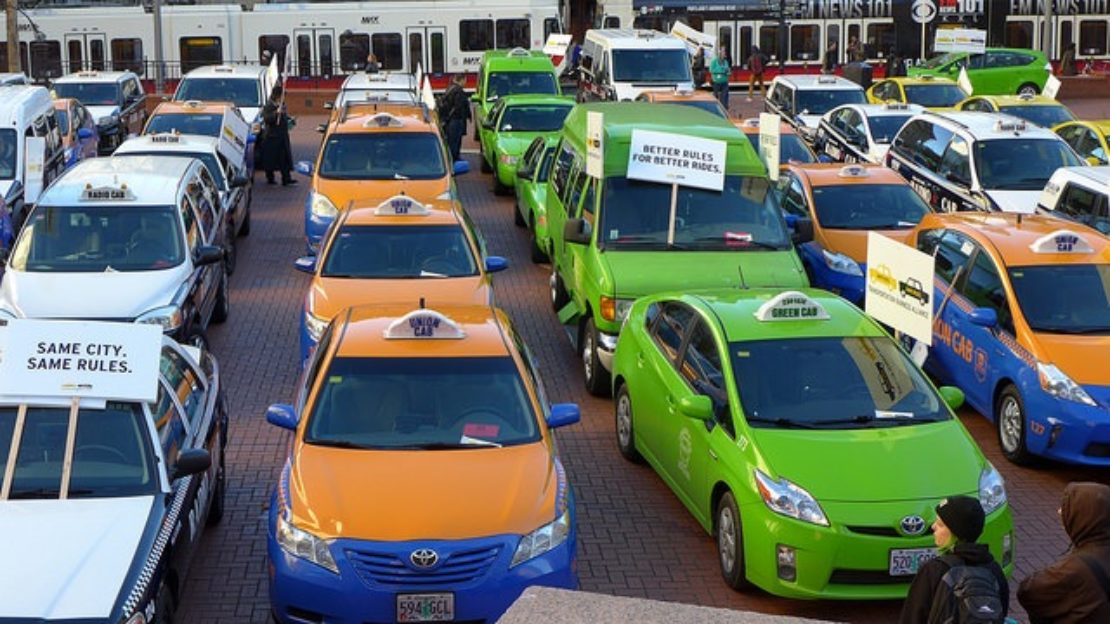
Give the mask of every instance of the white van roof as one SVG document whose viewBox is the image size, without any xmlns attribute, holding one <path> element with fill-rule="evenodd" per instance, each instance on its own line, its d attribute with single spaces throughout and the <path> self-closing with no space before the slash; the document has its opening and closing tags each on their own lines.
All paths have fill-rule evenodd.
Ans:
<svg viewBox="0 0 1110 624">
<path fill-rule="evenodd" d="M 47 89 L 41 86 L 27 85 L 2 85 L 0 89 L 0 127 L 7 128 L 15 127 L 20 128 L 48 109 L 53 110 L 53 101 Z"/>
<path fill-rule="evenodd" d="M 648 29 L 621 28 L 619 29 L 592 29 L 587 31 L 585 39 L 610 48 L 652 49 L 665 48 L 687 49 L 685 42 L 670 34 Z"/>
<path fill-rule="evenodd" d="M 211 65 L 199 67 L 192 70 L 185 74 L 181 79 L 218 77 L 227 78 L 247 78 L 255 80 L 261 80 L 265 75 L 267 68 L 256 64 L 242 65 L 233 65 L 222 64 L 218 65 Z"/>
<path fill-rule="evenodd" d="M 137 78 L 137 75 L 130 71 L 103 71 L 93 70 L 91 71 L 80 71 L 64 75 L 55 79 L 53 84 L 78 83 L 117 83 L 129 78 L 133 77 Z"/>
<path fill-rule="evenodd" d="M 199 165 L 200 161 L 173 156 L 128 156 L 123 158 L 95 158 L 82 160 L 53 183 L 39 198 L 39 205 L 76 206 L 87 202 L 85 192 L 89 189 L 117 189 L 125 193 L 129 198 L 118 202 L 139 205 L 176 205 L 177 192 L 183 179 L 194 165 Z"/>
</svg>

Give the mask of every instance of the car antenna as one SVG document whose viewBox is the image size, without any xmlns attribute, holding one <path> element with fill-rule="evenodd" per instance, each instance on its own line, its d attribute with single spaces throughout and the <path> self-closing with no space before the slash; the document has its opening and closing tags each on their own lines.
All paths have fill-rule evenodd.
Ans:
<svg viewBox="0 0 1110 624">
<path fill-rule="evenodd" d="M 419 308 L 421 309 L 425 309 L 425 299 L 424 297 L 420 297 L 419 302 Z"/>
<path fill-rule="evenodd" d="M 740 281 L 740 289 L 747 289 L 748 287 L 745 280 L 743 273 L 742 264 L 738 264 L 737 269 Z"/>
</svg>

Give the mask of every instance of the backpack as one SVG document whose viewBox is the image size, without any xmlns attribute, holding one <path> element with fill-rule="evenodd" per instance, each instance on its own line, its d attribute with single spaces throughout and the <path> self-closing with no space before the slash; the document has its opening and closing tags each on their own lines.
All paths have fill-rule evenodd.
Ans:
<svg viewBox="0 0 1110 624">
<path fill-rule="evenodd" d="M 939 559 L 950 565 L 935 593 L 928 622 L 932 624 L 1004 624 L 1004 610 L 999 595 L 1000 589 L 993 568 L 988 566 L 967 566 L 960 557 L 953 555 L 945 555 Z"/>
</svg>

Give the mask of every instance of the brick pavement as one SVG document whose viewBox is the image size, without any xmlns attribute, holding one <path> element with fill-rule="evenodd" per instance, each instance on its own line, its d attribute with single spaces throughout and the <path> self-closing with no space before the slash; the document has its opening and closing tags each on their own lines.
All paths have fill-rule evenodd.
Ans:
<svg viewBox="0 0 1110 624">
<path fill-rule="evenodd" d="M 575 401 L 582 407 L 582 422 L 559 433 L 558 440 L 577 499 L 579 538 L 579 571 L 582 589 L 601 593 L 862 623 L 894 621 L 900 603 L 812 602 L 782 600 L 759 592 L 741 594 L 728 589 L 720 578 L 714 544 L 650 468 L 626 463 L 615 450 L 612 403 L 588 396 L 582 388 L 580 365 L 549 306 L 546 283 L 549 267 L 529 262 L 525 232 L 512 226 L 512 199 L 492 196 L 489 175 L 479 174 L 476 157 L 470 156 L 473 172 L 459 179 L 462 199 L 486 238 L 490 253 L 508 257 L 510 269 L 496 276 L 495 295 L 535 353 L 552 402 Z M 265 407 L 272 402 L 291 401 L 297 374 L 297 326 L 308 277 L 292 269 L 292 261 L 303 252 L 303 205 L 307 180 L 295 188 L 269 187 L 259 174 L 254 199 L 251 237 L 240 240 L 240 263 L 232 282 L 232 314 L 227 324 L 211 329 L 210 344 L 219 358 L 231 404 L 228 509 L 222 524 L 207 531 L 185 586 L 179 613 L 183 622 L 266 622 L 268 614 L 265 561 L 265 512 L 287 443 L 286 434 L 264 422 Z M 1064 485 L 1071 480 L 1107 480 L 1108 472 L 1051 465 L 1031 470 L 1012 466 L 999 455 L 992 425 L 966 409 L 962 421 L 1006 478 L 1017 525 L 1017 579 L 1050 562 L 1067 547 L 1055 511 Z M 323 119 L 305 117 L 292 135 L 299 158 L 312 158 L 320 139 L 311 129 Z M 742 94 L 733 93 L 732 111 L 750 115 L 761 102 L 746 103 Z M 1110 116 L 1106 102 L 1094 101 L 1081 110 L 1087 116 Z"/>
</svg>

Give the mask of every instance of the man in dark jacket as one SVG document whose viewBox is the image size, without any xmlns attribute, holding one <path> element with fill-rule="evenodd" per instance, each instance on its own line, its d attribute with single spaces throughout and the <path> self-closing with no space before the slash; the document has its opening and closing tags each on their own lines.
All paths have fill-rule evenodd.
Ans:
<svg viewBox="0 0 1110 624">
<path fill-rule="evenodd" d="M 942 555 L 952 555 L 960 559 L 967 566 L 988 566 L 994 573 L 1004 618 L 1008 612 L 1009 588 L 1005 575 L 1001 567 L 994 559 L 986 545 L 976 543 L 984 527 L 985 515 L 978 499 L 966 496 L 955 496 L 947 499 L 936 507 L 937 518 L 933 525 L 934 540 Z M 945 575 L 952 567 L 944 558 L 939 557 L 924 564 L 918 571 L 912 583 L 901 613 L 900 624 L 926 624 L 929 620 L 934 600 Z"/>
<path fill-rule="evenodd" d="M 1102 624 L 1110 622 L 1110 486 L 1089 482 L 1078 482 L 1066 486 L 1059 512 L 1064 529 L 1072 543 L 1071 551 L 1052 565 L 1031 575 L 1021 582 L 1017 595 L 1019 602 L 1026 610 L 1033 624 Z"/>
<path fill-rule="evenodd" d="M 291 147 L 288 130 L 289 121 L 285 109 L 283 98 L 283 88 L 279 85 L 275 85 L 272 90 L 270 97 L 263 110 L 263 138 L 261 142 L 262 156 L 262 163 L 265 171 L 268 184 L 275 184 L 274 170 L 280 171 L 283 186 L 296 184 L 296 180 L 291 177 L 292 161 Z"/>
<path fill-rule="evenodd" d="M 453 161 L 461 161 L 461 144 L 462 138 L 466 132 L 467 123 L 470 118 L 470 101 L 464 90 L 465 82 L 465 76 L 461 73 L 454 76 L 452 83 L 442 96 L 439 106 L 440 121 L 443 125 L 448 147 Z"/>
</svg>

